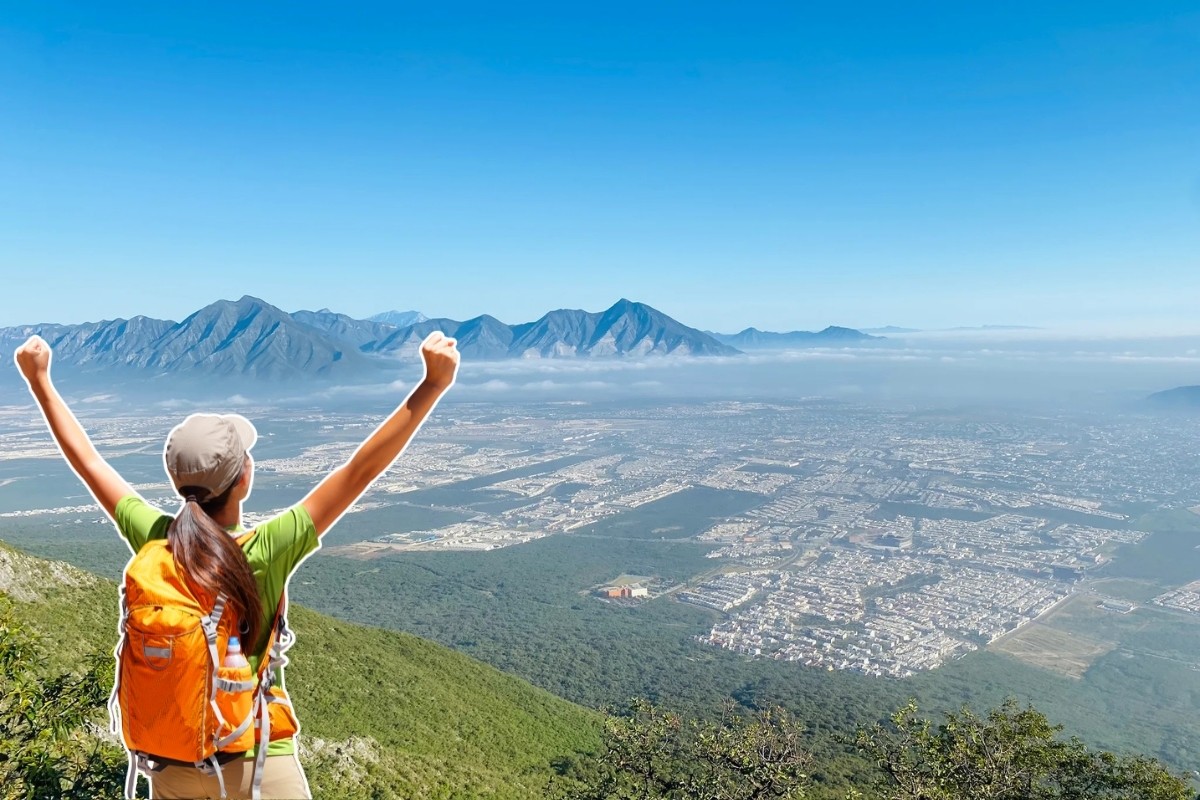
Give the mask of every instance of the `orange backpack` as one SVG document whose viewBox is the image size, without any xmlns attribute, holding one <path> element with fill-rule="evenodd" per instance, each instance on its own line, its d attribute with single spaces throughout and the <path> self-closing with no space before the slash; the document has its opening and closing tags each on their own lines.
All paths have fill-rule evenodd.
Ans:
<svg viewBox="0 0 1200 800">
<path fill-rule="evenodd" d="M 243 753 L 259 742 L 253 780 L 253 799 L 259 799 L 267 742 L 293 736 L 299 727 L 285 692 L 272 684 L 278 671 L 288 662 L 285 653 L 295 640 L 286 623 L 282 597 L 273 623 L 267 649 L 255 676 L 250 667 L 223 667 L 230 636 L 236 634 L 236 621 L 224 613 L 227 599 L 222 593 L 210 605 L 192 590 L 163 538 L 147 542 L 127 565 L 121 593 L 120 639 L 114 652 L 117 662 L 116 680 L 109 703 L 113 734 L 121 733 L 129 753 L 125 798 L 135 797 L 138 768 L 148 770 L 155 761 L 188 763 L 218 778 L 222 798 L 227 797 L 217 752 Z M 236 539 L 241 547 L 255 534 L 253 530 Z"/>
</svg>

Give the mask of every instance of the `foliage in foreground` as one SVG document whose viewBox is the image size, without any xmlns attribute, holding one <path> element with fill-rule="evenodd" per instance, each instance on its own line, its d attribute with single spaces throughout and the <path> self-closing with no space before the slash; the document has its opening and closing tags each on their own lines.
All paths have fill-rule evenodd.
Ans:
<svg viewBox="0 0 1200 800">
<path fill-rule="evenodd" d="M 881 768 L 880 796 L 889 800 L 1152 800 L 1190 800 L 1193 796 L 1186 783 L 1169 772 L 1159 761 L 1143 756 L 1124 756 L 1089 749 L 1076 738 L 1060 739 L 1061 726 L 1051 724 L 1041 712 L 1010 700 L 981 718 L 968 708 L 945 716 L 945 721 L 938 725 L 919 715 L 916 705 L 911 702 L 892 716 L 890 726 L 878 725 L 859 731 L 856 742 L 860 750 L 870 755 Z"/>
<path fill-rule="evenodd" d="M 562 777 L 549 789 L 549 795 L 576 800 L 633 800 L 637 798 L 694 798 L 698 800 L 764 800 L 768 798 L 803 799 L 810 757 L 804 746 L 806 730 L 793 717 L 779 709 L 767 710 L 746 719 L 729 709 L 719 722 L 688 721 L 674 713 L 658 709 L 645 701 L 637 700 L 626 717 L 610 717 L 606 722 L 604 750 L 597 759 L 562 765 Z"/>
<path fill-rule="evenodd" d="M 1076 738 L 1060 738 L 1061 726 L 1052 725 L 1041 712 L 1010 700 L 981 717 L 967 708 L 948 714 L 940 725 L 921 716 L 912 701 L 893 715 L 889 724 L 861 728 L 851 743 L 878 766 L 876 782 L 867 796 L 852 788 L 847 798 L 873 797 L 882 800 L 1190 800 L 1194 796 L 1187 784 L 1154 759 L 1090 750 Z M 603 752 L 591 762 L 566 764 L 548 796 L 573 800 L 757 800 L 764 798 L 804 799 L 813 788 L 806 773 L 811 760 L 804 750 L 804 731 L 799 722 L 778 708 L 747 718 L 728 713 L 720 722 L 704 723 L 687 720 L 642 701 L 633 702 L 629 715 L 608 719 Z"/>
<path fill-rule="evenodd" d="M 32 798 L 74 798 L 121 797 L 126 763 L 123 750 L 93 735 L 98 710 L 104 708 L 112 682 L 112 656 L 98 653 L 84 658 L 81 671 L 47 673 L 36 635 L 17 619 L 9 602 L 0 594 L 0 792 L 5 800 Z"/>
</svg>

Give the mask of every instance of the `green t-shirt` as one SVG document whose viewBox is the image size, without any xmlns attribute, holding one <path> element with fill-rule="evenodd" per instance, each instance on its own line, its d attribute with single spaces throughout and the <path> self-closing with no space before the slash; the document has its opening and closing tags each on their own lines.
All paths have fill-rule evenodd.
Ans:
<svg viewBox="0 0 1200 800">
<path fill-rule="evenodd" d="M 285 598 L 288 578 L 303 559 L 319 547 L 319 541 L 314 523 L 302 503 L 256 527 L 256 533 L 242 546 L 257 582 L 264 613 L 259 639 L 254 648 L 246 653 L 253 669 L 257 669 L 265 650 L 270 630 L 280 603 Z M 147 504 L 139 495 L 130 495 L 121 499 L 115 508 L 115 520 L 118 530 L 136 554 L 149 540 L 166 538 L 168 527 L 174 518 Z M 295 752 L 294 738 L 272 741 L 268 747 L 268 756 L 289 755 Z M 276 675 L 275 685 L 283 686 L 283 676 L 281 668 Z M 240 526 L 229 531 L 236 534 L 245 532 Z M 253 749 L 246 756 L 253 757 Z"/>
</svg>

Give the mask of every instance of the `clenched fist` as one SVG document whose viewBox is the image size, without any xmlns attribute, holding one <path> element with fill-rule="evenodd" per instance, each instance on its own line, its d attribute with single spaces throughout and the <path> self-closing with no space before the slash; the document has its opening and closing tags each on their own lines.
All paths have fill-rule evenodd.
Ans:
<svg viewBox="0 0 1200 800">
<path fill-rule="evenodd" d="M 14 356 L 18 368 L 28 383 L 33 384 L 37 379 L 46 375 L 49 371 L 51 356 L 51 349 L 47 342 L 38 335 L 32 335 L 26 342 L 16 349 Z"/>
<path fill-rule="evenodd" d="M 425 367 L 425 382 L 443 390 L 453 384 L 459 363 L 460 355 L 456 348 L 456 340 L 448 337 L 441 331 L 434 331 L 425 338 L 420 347 L 420 351 Z"/>
</svg>

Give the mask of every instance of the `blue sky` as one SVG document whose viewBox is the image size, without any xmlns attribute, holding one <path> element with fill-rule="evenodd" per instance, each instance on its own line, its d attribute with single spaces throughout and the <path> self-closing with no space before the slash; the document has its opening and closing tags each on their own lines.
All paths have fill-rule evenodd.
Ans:
<svg viewBox="0 0 1200 800">
<path fill-rule="evenodd" d="M 396 307 L 463 319 L 483 312 L 517 323 L 561 307 L 600 310 L 623 296 L 646 302 L 693 326 L 717 330 L 818 328 L 828 324 L 942 326 L 1006 323 L 1154 332 L 1195 331 L 1200 288 L 1200 13 L 1195 4 L 1150 3 L 852 4 L 605 3 L 601 4 L 33 3 L 7 8 L 0 22 L 0 263 L 0 325 L 150 315 L 178 319 L 212 300 L 254 294 L 288 310 L 327 306 L 359 317 Z"/>
</svg>

